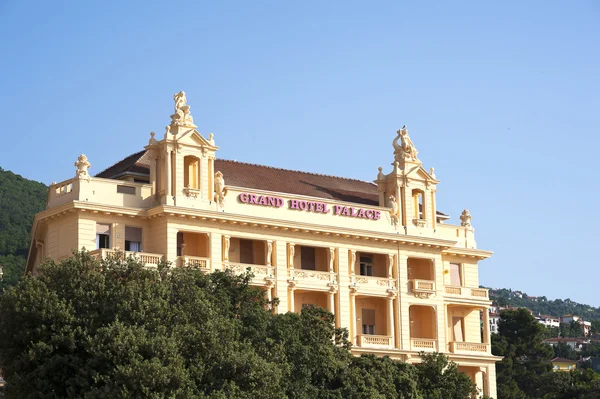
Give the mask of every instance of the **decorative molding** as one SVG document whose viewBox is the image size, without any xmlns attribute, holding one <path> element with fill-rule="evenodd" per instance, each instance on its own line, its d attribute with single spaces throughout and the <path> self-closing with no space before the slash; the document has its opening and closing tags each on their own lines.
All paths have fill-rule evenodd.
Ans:
<svg viewBox="0 0 600 399">
<path fill-rule="evenodd" d="M 185 187 L 183 190 L 185 196 L 190 198 L 195 199 L 199 198 L 201 194 L 201 190 L 196 188 Z"/>
</svg>

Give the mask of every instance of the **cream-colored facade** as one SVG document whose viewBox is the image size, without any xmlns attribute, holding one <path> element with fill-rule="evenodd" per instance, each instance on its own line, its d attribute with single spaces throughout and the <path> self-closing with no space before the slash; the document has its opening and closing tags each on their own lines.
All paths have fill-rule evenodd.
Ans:
<svg viewBox="0 0 600 399">
<path fill-rule="evenodd" d="M 35 216 L 27 272 L 32 272 L 46 258 L 60 260 L 70 255 L 72 250 L 86 248 L 100 258 L 116 250 L 125 250 L 152 268 L 164 257 L 178 267 L 195 265 L 207 270 L 230 269 L 240 272 L 250 268 L 254 275 L 253 284 L 263 287 L 267 296 L 280 299 L 275 312 L 300 311 L 305 304 L 315 304 L 328 309 L 335 315 L 336 325 L 349 329 L 353 354 L 374 353 L 409 362 L 419 362 L 419 352 L 439 351 L 446 354 L 477 383 L 483 393 L 496 397 L 495 362 L 500 359 L 491 355 L 488 308 L 491 303 L 486 290 L 479 288 L 478 261 L 491 257 L 491 252 L 477 249 L 469 211 L 463 211 L 460 225 L 445 224 L 448 216 L 437 211 L 436 196 L 437 181 L 433 169 L 424 170 L 406 128 L 399 130 L 394 140 L 388 174 L 380 167 L 374 183 L 217 160 L 217 148 L 212 134 L 206 139 L 196 129 L 183 92 L 175 95 L 175 111 L 162 139 L 158 140 L 153 132 L 144 152 L 127 158 L 101 174 L 106 177 L 90 177 L 90 164 L 83 154 L 77 159 L 75 178 L 50 185 L 46 210 Z M 231 168 L 229 172 L 218 169 L 220 163 Z M 259 172 L 271 177 L 257 178 Z"/>
</svg>

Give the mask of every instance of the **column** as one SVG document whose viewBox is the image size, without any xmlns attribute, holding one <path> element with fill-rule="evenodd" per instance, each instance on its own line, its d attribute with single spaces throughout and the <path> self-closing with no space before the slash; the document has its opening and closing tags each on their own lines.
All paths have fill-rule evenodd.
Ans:
<svg viewBox="0 0 600 399">
<path fill-rule="evenodd" d="M 288 295 L 288 299 L 289 307 L 288 311 L 293 312 L 295 311 L 295 300 L 294 296 L 295 286 L 294 282 L 289 284 Z"/>
<path fill-rule="evenodd" d="M 356 251 L 354 250 L 350 250 L 349 252 L 350 254 L 349 265 L 350 283 L 353 284 L 355 283 L 355 275 L 356 255 Z"/>
<path fill-rule="evenodd" d="M 266 243 L 267 248 L 267 252 L 266 265 L 270 267 L 271 265 L 272 267 L 272 261 L 273 245 L 273 241 L 271 240 L 267 240 Z"/>
<path fill-rule="evenodd" d="M 350 340 L 353 345 L 356 345 L 356 339 L 357 333 L 356 328 L 356 291 L 351 288 L 350 295 L 350 306 L 351 310 L 350 315 L 351 319 Z"/>
<path fill-rule="evenodd" d="M 333 286 L 329 288 L 328 294 L 328 311 L 334 315 L 334 321 L 335 319 L 335 293 L 336 289 Z"/>
<path fill-rule="evenodd" d="M 387 302 L 388 309 L 387 322 L 387 335 L 391 337 L 390 339 L 390 343 L 393 348 L 396 344 L 395 340 L 394 327 L 394 303 L 395 293 L 388 293 Z"/>
<path fill-rule="evenodd" d="M 223 238 L 223 251 L 222 256 L 223 262 L 228 262 L 229 260 L 230 237 L 231 236 L 225 235 L 224 235 Z"/>
<path fill-rule="evenodd" d="M 335 269 L 334 270 L 335 260 L 335 248 L 331 247 L 329 249 L 329 270 L 330 274 L 333 274 Z"/>
<path fill-rule="evenodd" d="M 288 257 L 288 267 L 290 271 L 290 277 L 294 279 L 294 272 L 293 274 L 294 268 L 294 263 L 295 247 L 293 243 L 288 243 L 287 247 L 288 247 L 287 255 Z"/>
<path fill-rule="evenodd" d="M 490 344 L 490 335 L 489 316 L 489 311 L 487 308 L 483 308 L 483 343 L 488 344 Z M 489 346 L 488 348 L 488 352 L 490 350 Z"/>
<path fill-rule="evenodd" d="M 267 296 L 267 299 L 270 303 L 272 300 L 272 286 L 269 284 L 268 283 L 266 292 Z"/>
<path fill-rule="evenodd" d="M 389 279 L 393 279 L 394 275 L 393 271 L 394 267 L 394 255 L 392 254 L 388 254 L 388 277 Z"/>
</svg>

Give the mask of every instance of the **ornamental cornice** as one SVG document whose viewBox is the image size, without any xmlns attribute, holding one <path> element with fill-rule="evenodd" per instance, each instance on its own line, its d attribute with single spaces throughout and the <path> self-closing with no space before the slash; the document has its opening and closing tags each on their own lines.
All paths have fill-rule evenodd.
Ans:
<svg viewBox="0 0 600 399">
<path fill-rule="evenodd" d="M 484 250 L 476 249 L 472 249 L 456 247 L 452 247 L 442 251 L 442 255 L 450 256 L 454 256 L 462 258 L 476 258 L 479 260 L 487 259 L 493 255 L 493 252 Z"/>
</svg>

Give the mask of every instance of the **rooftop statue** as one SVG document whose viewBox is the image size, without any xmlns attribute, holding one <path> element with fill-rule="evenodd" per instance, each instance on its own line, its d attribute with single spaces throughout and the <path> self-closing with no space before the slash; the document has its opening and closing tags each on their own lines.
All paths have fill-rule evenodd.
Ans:
<svg viewBox="0 0 600 399">
<path fill-rule="evenodd" d="M 461 226 L 467 227 L 471 227 L 471 223 L 472 217 L 468 209 L 464 209 L 460 217 L 461 222 Z"/>
<path fill-rule="evenodd" d="M 172 124 L 177 125 L 190 126 L 195 127 L 190 111 L 190 107 L 187 103 L 185 92 L 182 91 L 174 95 L 175 107 L 174 106 L 175 112 L 172 116 L 171 114 Z"/>
<path fill-rule="evenodd" d="M 417 151 L 408 134 L 408 130 L 407 129 L 405 124 L 401 129 L 397 131 L 397 137 L 393 140 L 394 154 L 395 161 L 400 162 L 406 160 L 410 160 L 414 161 L 417 160 L 418 151 Z M 397 142 L 401 139 L 401 145 Z"/>
<path fill-rule="evenodd" d="M 91 166 L 85 154 L 81 154 L 78 158 L 74 165 L 75 166 L 77 167 L 76 174 L 76 179 L 81 179 L 89 181 L 90 180 L 90 176 L 88 172 L 88 168 L 92 167 Z"/>
</svg>

